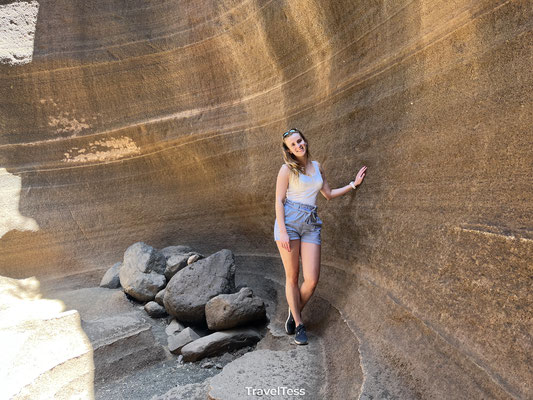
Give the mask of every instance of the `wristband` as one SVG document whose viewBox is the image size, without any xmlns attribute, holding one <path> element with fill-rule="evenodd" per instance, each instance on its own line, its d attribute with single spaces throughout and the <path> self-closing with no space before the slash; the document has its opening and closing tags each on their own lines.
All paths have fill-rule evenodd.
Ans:
<svg viewBox="0 0 533 400">
<path fill-rule="evenodd" d="M 357 185 L 356 187 L 353 181 L 349 183 L 351 187 L 355 190 L 357 187 Z"/>
</svg>

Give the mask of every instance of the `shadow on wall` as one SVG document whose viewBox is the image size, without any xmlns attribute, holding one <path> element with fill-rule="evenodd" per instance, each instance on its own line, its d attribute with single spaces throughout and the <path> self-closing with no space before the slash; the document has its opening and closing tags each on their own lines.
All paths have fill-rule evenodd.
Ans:
<svg viewBox="0 0 533 400">
<path fill-rule="evenodd" d="M 34 278 L 18 280 L 0 276 L 0 351 L 3 367 L 0 373 L 0 385 L 3 395 L 10 399 L 43 398 L 94 398 L 94 374 L 93 349 L 85 333 L 81 328 L 80 317 L 76 310 L 65 311 L 65 306 L 62 301 L 41 298 L 39 281 Z"/>
</svg>

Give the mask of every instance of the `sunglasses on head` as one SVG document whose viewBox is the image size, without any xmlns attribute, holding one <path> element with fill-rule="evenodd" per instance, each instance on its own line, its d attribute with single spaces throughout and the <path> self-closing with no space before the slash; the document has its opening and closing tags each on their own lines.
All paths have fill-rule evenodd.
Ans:
<svg viewBox="0 0 533 400">
<path fill-rule="evenodd" d="M 291 129 L 287 131 L 283 134 L 283 138 L 284 138 L 290 134 L 293 133 L 300 133 L 299 130 L 295 129 Z"/>
</svg>

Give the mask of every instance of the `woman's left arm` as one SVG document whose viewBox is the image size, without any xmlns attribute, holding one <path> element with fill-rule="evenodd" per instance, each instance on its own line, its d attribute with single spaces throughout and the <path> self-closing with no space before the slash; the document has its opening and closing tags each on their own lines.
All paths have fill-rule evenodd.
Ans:
<svg viewBox="0 0 533 400">
<path fill-rule="evenodd" d="M 331 189 L 326 179 L 324 171 L 321 165 L 319 163 L 319 167 L 323 180 L 323 185 L 321 191 L 322 195 L 328 200 L 338 197 L 345 194 L 351 190 L 353 190 L 361 184 L 365 176 L 367 168 L 365 165 L 359 171 L 354 181 L 343 187 L 334 189 Z"/>
</svg>

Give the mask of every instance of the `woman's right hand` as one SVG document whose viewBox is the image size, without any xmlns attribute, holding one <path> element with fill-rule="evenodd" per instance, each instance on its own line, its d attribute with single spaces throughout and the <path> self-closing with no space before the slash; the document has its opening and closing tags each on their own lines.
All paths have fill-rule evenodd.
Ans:
<svg viewBox="0 0 533 400">
<path fill-rule="evenodd" d="M 289 252 L 291 251 L 290 248 L 290 242 L 288 233 L 284 232 L 285 233 L 280 233 L 280 243 L 283 248 Z"/>
<path fill-rule="evenodd" d="M 363 166 L 359 171 L 354 182 L 355 186 L 359 186 L 362 182 L 365 176 L 367 168 L 367 166 Z"/>
</svg>

